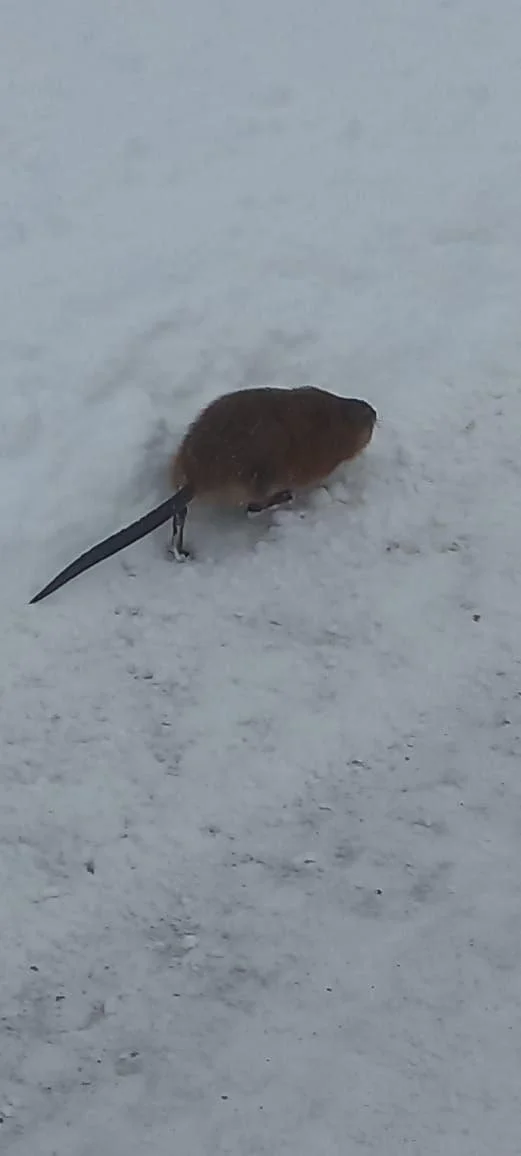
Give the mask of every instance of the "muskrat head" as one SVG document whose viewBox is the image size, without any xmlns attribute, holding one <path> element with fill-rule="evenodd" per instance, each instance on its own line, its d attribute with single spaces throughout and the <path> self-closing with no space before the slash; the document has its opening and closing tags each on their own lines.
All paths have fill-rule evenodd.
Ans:
<svg viewBox="0 0 521 1156">
<path fill-rule="evenodd" d="M 377 413 L 373 406 L 364 400 L 358 399 L 349 399 L 350 413 L 351 418 L 358 418 L 361 424 L 369 427 L 372 431 L 377 420 Z"/>
<path fill-rule="evenodd" d="M 346 458 L 356 456 L 368 445 L 371 440 L 377 419 L 377 412 L 369 403 L 364 400 L 353 398 L 344 398 L 341 402 L 343 419 L 339 428 L 339 435 L 345 444 L 345 450 L 349 449 L 349 454 L 346 454 Z"/>
</svg>

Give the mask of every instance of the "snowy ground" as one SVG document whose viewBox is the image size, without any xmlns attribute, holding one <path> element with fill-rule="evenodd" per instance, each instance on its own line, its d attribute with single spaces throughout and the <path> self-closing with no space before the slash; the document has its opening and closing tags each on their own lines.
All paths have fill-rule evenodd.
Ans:
<svg viewBox="0 0 521 1156">
<path fill-rule="evenodd" d="M 264 0 L 254 5 L 242 0 L 3 0 L 0 42 L 0 243 L 1 325 L 0 522 L 2 565 L 0 888 L 0 1142 L 8 1156 L 344 1156 L 362 1150 L 384 1156 L 514 1156 L 521 1151 L 520 607 L 521 231 L 521 18 L 517 0 Z M 180 432 L 202 403 L 227 388 L 266 382 L 316 382 L 372 401 L 382 418 L 367 456 L 306 505 L 261 519 L 193 517 L 188 525 L 198 560 L 182 568 L 165 561 L 165 529 L 31 608 L 26 601 L 62 564 L 164 496 L 163 465 Z"/>
</svg>

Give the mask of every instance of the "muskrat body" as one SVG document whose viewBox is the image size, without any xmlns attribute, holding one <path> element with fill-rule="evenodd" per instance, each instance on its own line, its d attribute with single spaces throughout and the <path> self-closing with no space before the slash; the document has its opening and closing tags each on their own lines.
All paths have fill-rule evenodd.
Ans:
<svg viewBox="0 0 521 1156">
<path fill-rule="evenodd" d="M 295 492 L 315 486 L 327 479 L 339 465 L 358 456 L 371 440 L 377 417 L 374 407 L 362 400 L 342 397 L 316 387 L 298 387 L 291 389 L 261 387 L 234 391 L 215 399 L 201 411 L 188 428 L 169 466 L 170 479 L 177 492 L 144 516 L 93 547 L 63 570 L 30 601 L 37 602 L 82 572 L 141 538 L 171 518 L 173 526 L 170 550 L 179 561 L 189 556 L 182 542 L 188 506 L 194 498 L 213 503 L 243 507 L 250 512 L 259 512 L 292 499 Z"/>
<path fill-rule="evenodd" d="M 215 399 L 198 415 L 187 431 L 171 465 L 171 478 L 175 488 L 188 485 L 200 499 L 208 498 L 228 504 L 248 506 L 252 502 L 260 503 L 279 491 L 294 491 L 316 485 L 325 479 L 342 463 L 358 455 L 371 439 L 377 413 L 367 402 L 338 396 L 316 387 L 302 387 L 291 389 L 265 387 L 239 390 Z"/>
</svg>

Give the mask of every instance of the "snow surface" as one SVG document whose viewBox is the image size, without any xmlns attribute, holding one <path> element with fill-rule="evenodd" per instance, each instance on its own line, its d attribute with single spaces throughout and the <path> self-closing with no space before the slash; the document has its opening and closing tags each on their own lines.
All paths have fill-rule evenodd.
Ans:
<svg viewBox="0 0 521 1156">
<path fill-rule="evenodd" d="M 381 1155 L 508 1156 L 521 1152 L 520 606 L 521 230 L 521 11 L 516 0 L 269 0 L 88 0 L 2 0 L 0 45 L 2 368 L 0 443 L 0 516 L 2 560 L 0 891 L 0 1142 L 8 1156 L 343 1156 L 363 1150 Z M 165 560 L 166 528 L 79 579 L 39 606 L 27 599 L 73 556 L 165 496 L 164 462 L 200 405 L 225 389 L 263 383 L 315 382 L 375 403 L 382 419 L 368 453 L 307 502 L 256 520 L 193 514 L 186 528 L 198 558 L 183 568 Z"/>
</svg>

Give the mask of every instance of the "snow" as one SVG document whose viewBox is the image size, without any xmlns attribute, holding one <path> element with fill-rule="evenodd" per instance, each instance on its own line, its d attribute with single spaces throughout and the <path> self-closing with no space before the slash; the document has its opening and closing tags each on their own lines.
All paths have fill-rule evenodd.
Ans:
<svg viewBox="0 0 521 1156">
<path fill-rule="evenodd" d="M 0 488 L 2 566 L 0 890 L 0 1137 L 7 1156 L 297 1156 L 416 1153 L 426 1156 L 485 1156 L 520 1152 L 521 883 L 519 879 L 521 686 L 519 647 L 521 340 L 519 331 L 521 211 L 519 5 L 481 0 L 379 0 L 149 1 L 3 0 L 0 54 L 2 362 Z M 249 522 L 235 515 L 190 514 L 186 533 L 198 556 L 183 568 L 166 560 L 167 527 L 83 576 L 37 607 L 26 602 L 63 564 L 165 496 L 164 464 L 186 424 L 210 397 L 243 384 L 312 382 L 371 401 L 381 418 L 368 452 L 309 500 Z"/>
</svg>

